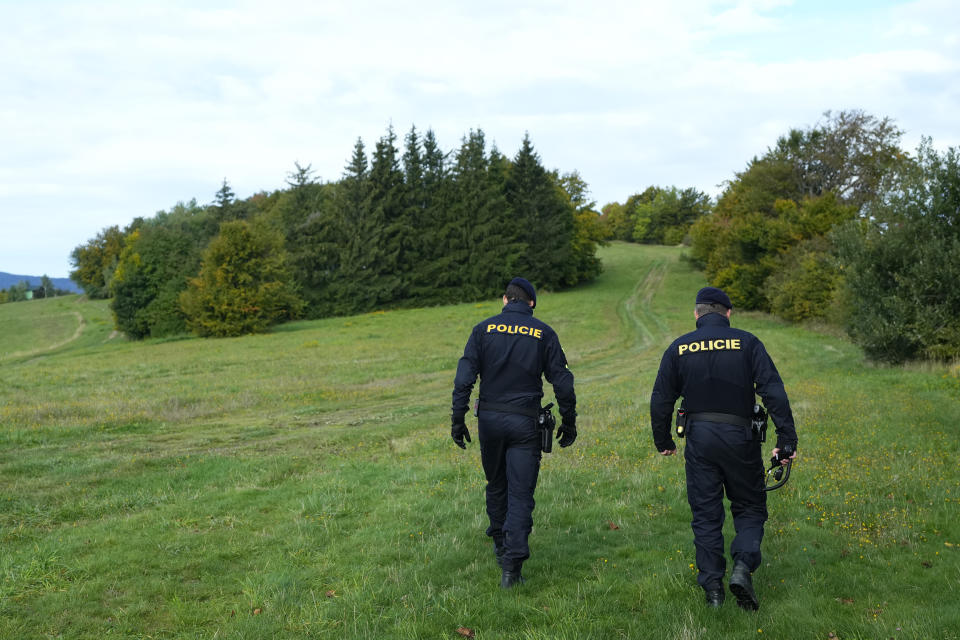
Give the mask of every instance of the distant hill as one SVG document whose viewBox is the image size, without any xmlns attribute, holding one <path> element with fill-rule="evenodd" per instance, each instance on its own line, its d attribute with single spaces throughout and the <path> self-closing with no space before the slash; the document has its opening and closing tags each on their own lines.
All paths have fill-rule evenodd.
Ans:
<svg viewBox="0 0 960 640">
<path fill-rule="evenodd" d="M 40 286 L 42 276 L 33 276 L 17 275 L 4 272 L 0 272 L 0 290 L 9 288 L 25 280 L 32 286 Z M 78 293 L 82 292 L 81 288 L 69 278 L 50 278 L 53 284 L 57 289 L 66 290 Z"/>
</svg>

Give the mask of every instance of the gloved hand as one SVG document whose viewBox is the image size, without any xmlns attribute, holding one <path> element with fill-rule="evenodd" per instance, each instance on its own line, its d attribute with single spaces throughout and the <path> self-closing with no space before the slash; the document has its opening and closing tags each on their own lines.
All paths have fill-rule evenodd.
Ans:
<svg viewBox="0 0 960 640">
<path fill-rule="evenodd" d="M 460 448 L 465 449 L 464 438 L 467 442 L 471 442 L 471 438 L 468 429 L 462 417 L 458 419 L 454 418 L 452 423 L 451 432 L 451 436 L 453 440 Z"/>
<path fill-rule="evenodd" d="M 576 440 L 577 434 L 576 427 L 563 421 L 557 431 L 556 437 L 559 441 L 559 445 L 563 448 L 570 446 Z"/>
<path fill-rule="evenodd" d="M 791 444 L 787 444 L 782 447 L 777 447 L 772 450 L 772 455 L 771 462 L 774 464 L 778 463 L 782 465 L 786 465 L 791 460 L 796 458 L 797 454 L 796 449 L 796 445 Z"/>
</svg>

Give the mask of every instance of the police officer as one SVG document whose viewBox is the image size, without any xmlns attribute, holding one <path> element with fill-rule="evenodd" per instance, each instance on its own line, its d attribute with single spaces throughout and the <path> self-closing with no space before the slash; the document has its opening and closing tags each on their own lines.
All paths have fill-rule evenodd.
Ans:
<svg viewBox="0 0 960 640">
<path fill-rule="evenodd" d="M 664 353 L 651 397 L 650 412 L 655 446 L 664 457 L 677 452 L 670 430 L 675 400 L 682 395 L 687 418 L 685 455 L 688 501 L 691 509 L 698 578 L 709 606 L 719 607 L 724 601 L 723 581 L 726 566 L 722 530 L 725 514 L 722 495 L 728 495 L 736 533 L 730 549 L 734 564 L 728 586 L 742 609 L 757 610 L 760 604 L 752 585 L 751 575 L 760 565 L 763 528 L 767 516 L 764 470 L 759 440 L 754 436 L 750 425 L 756 393 L 760 395 L 776 427 L 777 441 L 774 456 L 783 451 L 782 465 L 796 455 L 797 438 L 791 410 L 781 377 L 760 340 L 750 333 L 729 327 L 732 305 L 728 296 L 719 288 L 705 287 L 696 296 L 695 316 L 697 329 L 675 340 Z"/>
<path fill-rule="evenodd" d="M 541 437 L 537 422 L 542 395 L 542 375 L 552 384 L 562 419 L 557 435 L 561 448 L 571 445 L 577 438 L 574 381 L 556 333 L 546 324 L 533 317 L 537 297 L 533 285 L 524 278 L 513 278 L 505 290 L 502 313 L 485 320 L 473 328 L 457 367 L 452 402 L 452 439 L 463 449 L 471 440 L 464 418 L 476 377 L 480 376 L 479 401 L 477 412 L 482 464 L 486 479 L 486 508 L 490 523 L 485 533 L 493 539 L 495 556 L 502 570 L 500 587 L 507 588 L 522 582 L 521 565 L 530 556 L 528 539 L 533 523 L 534 495 L 541 459 Z"/>
</svg>

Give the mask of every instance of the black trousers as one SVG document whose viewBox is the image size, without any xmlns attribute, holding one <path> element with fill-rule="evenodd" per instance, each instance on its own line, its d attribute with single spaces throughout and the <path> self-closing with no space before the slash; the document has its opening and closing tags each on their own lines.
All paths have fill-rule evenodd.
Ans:
<svg viewBox="0 0 960 640">
<path fill-rule="evenodd" d="M 729 550 L 733 560 L 745 563 L 752 572 L 761 565 L 761 545 L 764 524 L 768 516 L 764 486 L 764 471 L 760 443 L 754 439 L 747 428 L 727 424 L 708 422 L 697 422 L 689 426 L 685 450 L 687 493 L 691 511 L 699 584 L 705 589 L 720 588 L 725 572 L 724 541 L 722 531 L 725 515 L 723 500 L 724 492 L 729 500 L 736 534 Z"/>
<path fill-rule="evenodd" d="M 487 482 L 486 489 L 486 508 L 490 523 L 486 533 L 494 539 L 495 544 L 504 548 L 503 567 L 508 570 L 519 571 L 523 562 L 530 556 L 528 540 L 533 524 L 532 513 L 535 505 L 534 496 L 541 461 L 540 436 L 533 417 L 516 414 L 480 410 L 478 428 L 482 464 Z"/>
</svg>

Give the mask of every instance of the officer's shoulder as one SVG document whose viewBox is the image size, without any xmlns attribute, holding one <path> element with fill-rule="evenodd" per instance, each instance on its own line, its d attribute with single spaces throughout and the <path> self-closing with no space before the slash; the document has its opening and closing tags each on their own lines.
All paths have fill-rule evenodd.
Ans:
<svg viewBox="0 0 960 640">
<path fill-rule="evenodd" d="M 500 314 L 486 318 L 473 326 L 473 332 L 485 332 L 485 328 L 490 324 L 500 322 Z"/>
<path fill-rule="evenodd" d="M 754 334 L 746 330 L 734 327 L 730 327 L 729 329 L 733 334 L 737 335 L 743 339 L 759 340 Z"/>
</svg>

